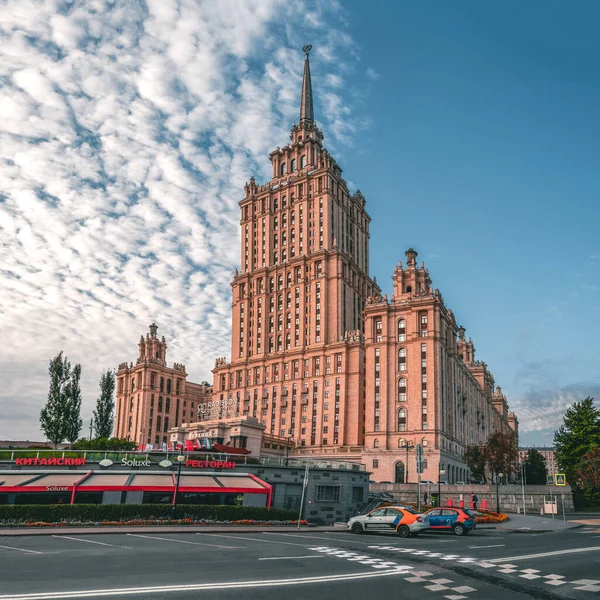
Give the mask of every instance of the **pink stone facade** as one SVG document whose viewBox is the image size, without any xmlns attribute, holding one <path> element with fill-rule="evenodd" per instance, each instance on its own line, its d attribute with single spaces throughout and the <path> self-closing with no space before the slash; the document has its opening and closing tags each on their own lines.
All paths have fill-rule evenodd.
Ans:
<svg viewBox="0 0 600 600">
<path fill-rule="evenodd" d="M 121 363 L 116 374 L 117 383 L 115 429 L 114 436 L 128 439 L 144 445 L 151 444 L 161 447 L 169 441 L 169 429 L 190 422 L 196 421 L 198 406 L 212 396 L 212 386 L 206 383 L 198 384 L 187 381 L 187 374 L 184 365 L 176 363 L 169 367 L 166 360 L 167 346 L 165 338 L 157 337 L 157 325 L 151 324 L 149 333 L 139 339 L 139 353 L 136 363 Z"/>
</svg>

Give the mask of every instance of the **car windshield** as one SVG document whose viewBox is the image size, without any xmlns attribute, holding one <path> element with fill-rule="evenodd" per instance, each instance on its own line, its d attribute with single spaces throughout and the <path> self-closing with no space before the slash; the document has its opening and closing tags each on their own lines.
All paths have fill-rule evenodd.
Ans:
<svg viewBox="0 0 600 600">
<path fill-rule="evenodd" d="M 404 508 L 404 510 L 412 514 L 416 514 L 414 515 L 420 514 L 417 511 L 411 508 Z"/>
<path fill-rule="evenodd" d="M 466 514 L 472 517 L 473 516 L 473 512 L 469 509 L 463 509 Z"/>
</svg>

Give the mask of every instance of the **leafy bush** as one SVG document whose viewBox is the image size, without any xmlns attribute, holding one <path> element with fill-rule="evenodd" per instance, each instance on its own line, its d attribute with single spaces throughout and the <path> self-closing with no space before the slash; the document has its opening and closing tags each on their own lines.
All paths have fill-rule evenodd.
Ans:
<svg viewBox="0 0 600 600">
<path fill-rule="evenodd" d="M 179 505 L 174 508 L 167 504 L 72 504 L 53 504 L 51 505 L 0 505 L 0 525 L 4 525 L 34 522 L 44 522 L 51 523 L 76 521 L 81 522 L 124 521 L 137 520 L 190 519 L 194 521 L 238 521 L 243 520 L 266 521 L 288 521 L 297 518 L 297 512 L 288 510 L 261 507 L 214 505 Z"/>
</svg>

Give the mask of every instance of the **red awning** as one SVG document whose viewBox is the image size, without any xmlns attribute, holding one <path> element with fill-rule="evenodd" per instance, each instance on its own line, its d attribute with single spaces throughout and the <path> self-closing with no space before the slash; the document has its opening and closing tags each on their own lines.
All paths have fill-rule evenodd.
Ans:
<svg viewBox="0 0 600 600">
<path fill-rule="evenodd" d="M 213 447 L 217 452 L 230 454 L 238 454 L 243 455 L 251 453 L 251 451 L 247 449 L 234 447 L 216 443 L 213 443 Z"/>
</svg>

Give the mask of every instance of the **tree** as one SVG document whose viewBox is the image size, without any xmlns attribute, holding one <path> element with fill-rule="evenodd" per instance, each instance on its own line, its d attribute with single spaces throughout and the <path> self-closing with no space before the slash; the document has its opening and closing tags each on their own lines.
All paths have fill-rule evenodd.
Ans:
<svg viewBox="0 0 600 600">
<path fill-rule="evenodd" d="M 575 472 L 575 480 L 580 487 L 600 490 L 600 448 L 595 448 L 584 455 Z"/>
<path fill-rule="evenodd" d="M 496 432 L 489 437 L 485 449 L 486 464 L 496 474 L 502 473 L 508 475 L 514 472 L 518 457 L 518 450 L 514 434 L 511 432 L 504 433 L 500 432 Z"/>
<path fill-rule="evenodd" d="M 48 439 L 53 443 L 55 447 L 65 439 L 65 411 L 67 394 L 68 394 L 67 388 L 70 376 L 71 367 L 66 357 L 63 358 L 62 350 L 58 355 L 51 360 L 49 364 L 50 386 L 47 402 L 40 414 L 40 427 Z"/>
<path fill-rule="evenodd" d="M 486 460 L 485 451 L 485 447 L 477 446 L 468 446 L 465 450 L 463 458 L 470 470 L 473 477 L 478 480 L 483 480 L 484 483 L 487 483 L 485 471 Z"/>
<path fill-rule="evenodd" d="M 113 397 L 115 389 L 115 375 L 113 371 L 108 370 L 106 373 L 102 373 L 100 380 L 100 395 L 97 400 L 96 410 L 93 413 L 96 437 L 101 438 L 109 438 L 113 432 L 114 420 L 114 411 L 115 405 Z"/>
<path fill-rule="evenodd" d="M 556 458 L 561 468 L 565 472 L 568 482 L 575 482 L 575 473 L 583 458 L 592 449 L 600 447 L 600 410 L 595 407 L 593 398 L 588 397 L 580 402 L 576 402 L 567 410 L 563 420 L 563 425 L 555 432 L 554 439 Z"/>
<path fill-rule="evenodd" d="M 546 461 L 540 452 L 533 448 L 528 451 L 527 457 L 524 462 L 525 482 L 529 485 L 546 485 L 547 481 L 547 474 Z"/>
<path fill-rule="evenodd" d="M 81 407 L 82 400 L 81 395 L 80 381 L 81 377 L 81 365 L 77 363 L 72 370 L 66 388 L 66 402 L 64 418 L 65 437 L 69 442 L 71 447 L 78 438 L 82 428 Z"/>
</svg>

